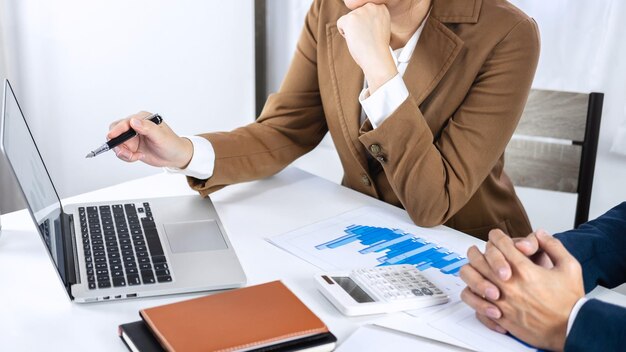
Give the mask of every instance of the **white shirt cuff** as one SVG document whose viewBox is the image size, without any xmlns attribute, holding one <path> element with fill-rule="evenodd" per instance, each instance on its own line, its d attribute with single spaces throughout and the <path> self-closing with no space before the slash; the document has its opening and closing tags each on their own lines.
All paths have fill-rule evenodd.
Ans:
<svg viewBox="0 0 626 352">
<path fill-rule="evenodd" d="M 408 90 L 400 74 L 398 74 L 377 89 L 373 94 L 369 95 L 369 88 L 363 89 L 359 97 L 360 102 L 364 111 L 374 128 L 380 125 L 389 116 L 408 98 L 409 94 Z"/>
<path fill-rule="evenodd" d="M 582 306 L 587 302 L 588 298 L 584 297 L 581 297 L 576 303 L 573 307 L 571 312 L 570 313 L 568 321 L 566 333 L 566 337 L 568 336 L 571 329 L 578 313 Z"/>
<path fill-rule="evenodd" d="M 212 176 L 214 169 L 215 157 L 215 153 L 211 143 L 205 138 L 197 136 L 183 136 L 191 141 L 193 146 L 193 156 L 189 163 L 185 169 L 167 167 L 163 168 L 168 172 L 182 174 L 202 180 L 210 178 Z"/>
</svg>

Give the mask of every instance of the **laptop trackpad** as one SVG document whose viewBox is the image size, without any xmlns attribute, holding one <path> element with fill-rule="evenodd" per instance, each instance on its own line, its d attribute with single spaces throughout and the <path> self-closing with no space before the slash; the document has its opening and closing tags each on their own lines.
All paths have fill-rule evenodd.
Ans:
<svg viewBox="0 0 626 352">
<path fill-rule="evenodd" d="M 171 251 L 175 253 L 193 252 L 215 250 L 222 250 L 228 248 L 220 230 L 217 224 L 214 220 L 202 220 L 204 221 L 184 222 L 163 224 Z"/>
</svg>

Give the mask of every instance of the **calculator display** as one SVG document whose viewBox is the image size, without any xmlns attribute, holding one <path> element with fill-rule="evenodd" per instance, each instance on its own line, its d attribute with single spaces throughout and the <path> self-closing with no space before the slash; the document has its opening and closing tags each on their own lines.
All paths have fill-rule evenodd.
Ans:
<svg viewBox="0 0 626 352">
<path fill-rule="evenodd" d="M 364 303 L 375 302 L 375 300 L 368 295 L 360 286 L 349 277 L 332 277 L 332 279 L 358 303 Z"/>
</svg>

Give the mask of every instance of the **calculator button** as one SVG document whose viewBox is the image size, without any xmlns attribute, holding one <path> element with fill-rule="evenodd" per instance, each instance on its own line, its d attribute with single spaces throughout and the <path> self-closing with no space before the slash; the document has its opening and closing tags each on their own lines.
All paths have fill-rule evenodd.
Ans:
<svg viewBox="0 0 626 352">
<path fill-rule="evenodd" d="M 422 292 L 426 295 L 433 295 L 433 293 L 430 289 L 426 288 L 422 288 Z"/>
<path fill-rule="evenodd" d="M 421 290 L 417 289 L 413 289 L 411 292 L 416 296 L 423 296 L 423 294 Z"/>
</svg>

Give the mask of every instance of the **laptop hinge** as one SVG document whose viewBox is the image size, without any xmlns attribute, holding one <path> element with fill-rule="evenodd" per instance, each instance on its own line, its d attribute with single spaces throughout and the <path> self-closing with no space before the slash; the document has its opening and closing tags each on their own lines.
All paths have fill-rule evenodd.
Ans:
<svg viewBox="0 0 626 352">
<path fill-rule="evenodd" d="M 80 283 L 80 278 L 78 257 L 73 215 L 69 215 L 63 212 L 61 218 L 62 219 L 63 233 L 69 235 L 64 237 L 65 247 L 65 263 L 68 293 L 72 294 L 70 289 L 73 284 Z"/>
</svg>

